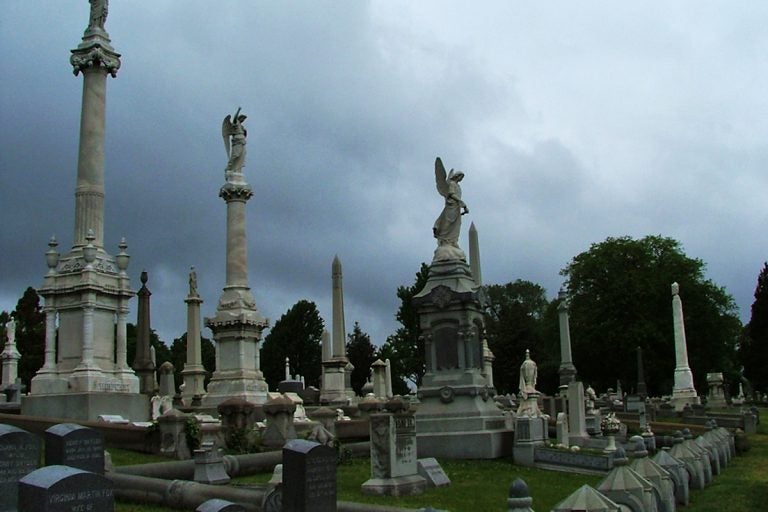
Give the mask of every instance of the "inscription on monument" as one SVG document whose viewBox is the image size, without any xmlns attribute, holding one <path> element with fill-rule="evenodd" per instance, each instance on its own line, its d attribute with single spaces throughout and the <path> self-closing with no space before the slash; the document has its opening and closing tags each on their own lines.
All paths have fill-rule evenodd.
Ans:
<svg viewBox="0 0 768 512">
<path fill-rule="evenodd" d="M 22 478 L 19 483 L 19 510 L 28 510 L 38 512 L 110 512 L 114 510 L 114 502 L 112 482 L 104 476 L 72 467 L 58 465 L 54 465 L 39 469 Z"/>
<path fill-rule="evenodd" d="M 104 470 L 104 445 L 102 436 L 99 431 L 75 424 L 58 424 L 45 431 L 45 456 L 46 464 L 51 465 L 57 464 L 74 467 L 93 472 L 103 474 Z"/>
<path fill-rule="evenodd" d="M 0 510 L 17 510 L 18 482 L 22 478 L 39 467 L 41 448 L 39 439 L 31 433 L 10 425 L 0 424 Z"/>
<path fill-rule="evenodd" d="M 283 449 L 283 512 L 336 512 L 336 453 L 333 448 L 310 441 L 295 439 L 288 442 Z"/>
</svg>

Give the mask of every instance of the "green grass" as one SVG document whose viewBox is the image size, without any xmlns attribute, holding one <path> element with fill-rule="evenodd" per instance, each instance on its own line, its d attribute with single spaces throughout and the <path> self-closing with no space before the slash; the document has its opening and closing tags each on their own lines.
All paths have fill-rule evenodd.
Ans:
<svg viewBox="0 0 768 512">
<path fill-rule="evenodd" d="M 375 497 L 362 494 L 360 487 L 370 476 L 369 458 L 359 458 L 338 467 L 338 496 L 340 500 L 415 508 L 430 506 L 455 512 L 476 511 L 506 511 L 506 499 L 510 485 L 517 477 L 526 480 L 533 498 L 533 509 L 542 512 L 548 511 L 583 484 L 596 485 L 603 477 L 554 472 L 515 466 L 510 458 L 478 461 L 440 460 L 441 465 L 452 482 L 448 488 L 430 489 L 420 496 L 406 497 Z M 768 410 L 763 409 L 757 434 L 749 436 L 751 448 L 747 453 L 737 456 L 705 490 L 691 492 L 692 504 L 685 508 L 686 512 L 712 512 L 726 510 L 730 512 L 749 512 L 768 509 Z M 123 450 L 111 450 L 116 465 L 155 461 L 159 458 L 141 454 L 132 454 Z M 168 512 L 169 508 L 117 503 L 115 512 Z M 269 472 L 235 479 L 239 483 L 264 483 L 272 476 Z"/>
</svg>

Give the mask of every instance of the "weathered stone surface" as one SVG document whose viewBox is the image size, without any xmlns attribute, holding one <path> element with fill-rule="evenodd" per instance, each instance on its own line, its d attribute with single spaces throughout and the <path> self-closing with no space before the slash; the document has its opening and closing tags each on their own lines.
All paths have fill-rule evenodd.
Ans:
<svg viewBox="0 0 768 512">
<path fill-rule="evenodd" d="M 367 494 L 379 495 L 383 494 L 395 496 L 413 494 L 421 494 L 426 487 L 426 480 L 418 474 L 417 465 L 416 426 L 413 412 L 373 414 L 370 418 L 371 455 L 371 478 L 362 485 L 362 491 Z"/>
<path fill-rule="evenodd" d="M 621 512 L 620 506 L 595 489 L 586 484 L 584 485 L 553 508 L 551 512 Z"/>
<path fill-rule="evenodd" d="M 72 467 L 59 465 L 52 465 L 37 470 L 22 478 L 19 483 L 19 510 L 41 512 L 61 512 L 88 511 L 109 512 L 114 510 L 113 484 L 109 479 L 99 474 Z"/>
<path fill-rule="evenodd" d="M 195 512 L 246 512 L 246 508 L 241 505 L 222 499 L 210 499 L 198 506 L 195 510 Z"/>
<path fill-rule="evenodd" d="M 0 511 L 17 510 L 18 488 L 19 480 L 39 467 L 41 450 L 40 439 L 36 436 L 24 430 L 11 425 L 0 424 Z"/>
<path fill-rule="evenodd" d="M 47 465 L 62 465 L 77 468 L 96 473 L 103 474 L 104 470 L 104 446 L 103 437 L 100 431 L 72 423 L 54 425 L 45 431 L 45 460 Z"/>
<path fill-rule="evenodd" d="M 417 473 L 425 479 L 429 487 L 441 487 L 450 485 L 451 481 L 435 458 L 425 458 L 417 460 Z"/>
</svg>

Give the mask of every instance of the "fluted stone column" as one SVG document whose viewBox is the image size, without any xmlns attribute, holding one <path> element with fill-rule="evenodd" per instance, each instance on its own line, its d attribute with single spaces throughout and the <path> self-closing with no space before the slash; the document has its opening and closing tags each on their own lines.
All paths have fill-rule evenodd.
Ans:
<svg viewBox="0 0 768 512">
<path fill-rule="evenodd" d="M 129 259 L 124 241 L 119 244 L 120 252 L 113 257 L 104 249 L 104 161 L 107 75 L 115 76 L 120 66 L 120 55 L 115 52 L 104 26 L 107 16 L 107 1 L 90 2 L 89 23 L 77 48 L 73 50 L 70 60 L 75 76 L 82 74 L 83 82 L 75 201 L 73 245 L 69 253 L 60 256 L 55 248 L 59 244 L 52 238 L 46 257 L 48 271 L 38 293 L 45 299 L 46 317 L 46 362 L 32 380 L 30 394 L 22 402 L 22 414 L 93 420 L 102 414 L 120 414 L 138 422 L 148 418 L 148 400 L 139 394 L 139 381 L 125 361 L 128 302 L 133 295 L 126 270 Z"/>
<path fill-rule="evenodd" d="M 700 401 L 694 386 L 692 373 L 688 363 L 687 348 L 683 315 L 682 303 L 679 295 L 679 286 L 676 282 L 671 285 L 674 333 L 676 364 L 674 376 L 674 384 L 672 396 L 672 403 L 675 407 L 675 411 L 680 411 L 688 404 L 690 405 L 699 404 Z"/>
</svg>

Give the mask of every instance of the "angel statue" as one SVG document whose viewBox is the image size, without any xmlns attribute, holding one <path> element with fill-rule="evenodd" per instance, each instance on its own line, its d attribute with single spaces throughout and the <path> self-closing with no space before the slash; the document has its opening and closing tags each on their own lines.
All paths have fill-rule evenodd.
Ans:
<svg viewBox="0 0 768 512">
<path fill-rule="evenodd" d="M 438 247 L 435 252 L 434 261 L 453 259 L 467 260 L 458 244 L 461 226 L 461 216 L 470 212 L 461 198 L 461 188 L 459 183 L 464 177 L 464 172 L 451 170 L 447 175 L 441 159 L 438 157 L 435 162 L 435 174 L 437 191 L 445 198 L 445 205 L 440 215 L 434 223 L 433 234 L 438 241 Z"/>
<path fill-rule="evenodd" d="M 104 29 L 108 13 L 108 0 L 89 0 L 90 6 L 89 29 Z"/>
<path fill-rule="evenodd" d="M 244 122 L 247 116 L 241 113 L 241 108 L 239 107 L 233 117 L 228 115 L 224 118 L 222 126 L 222 135 L 224 140 L 224 144 L 229 160 L 225 172 L 232 172 L 241 173 L 244 165 L 246 152 L 246 140 L 247 132 L 242 123 Z"/>
</svg>

